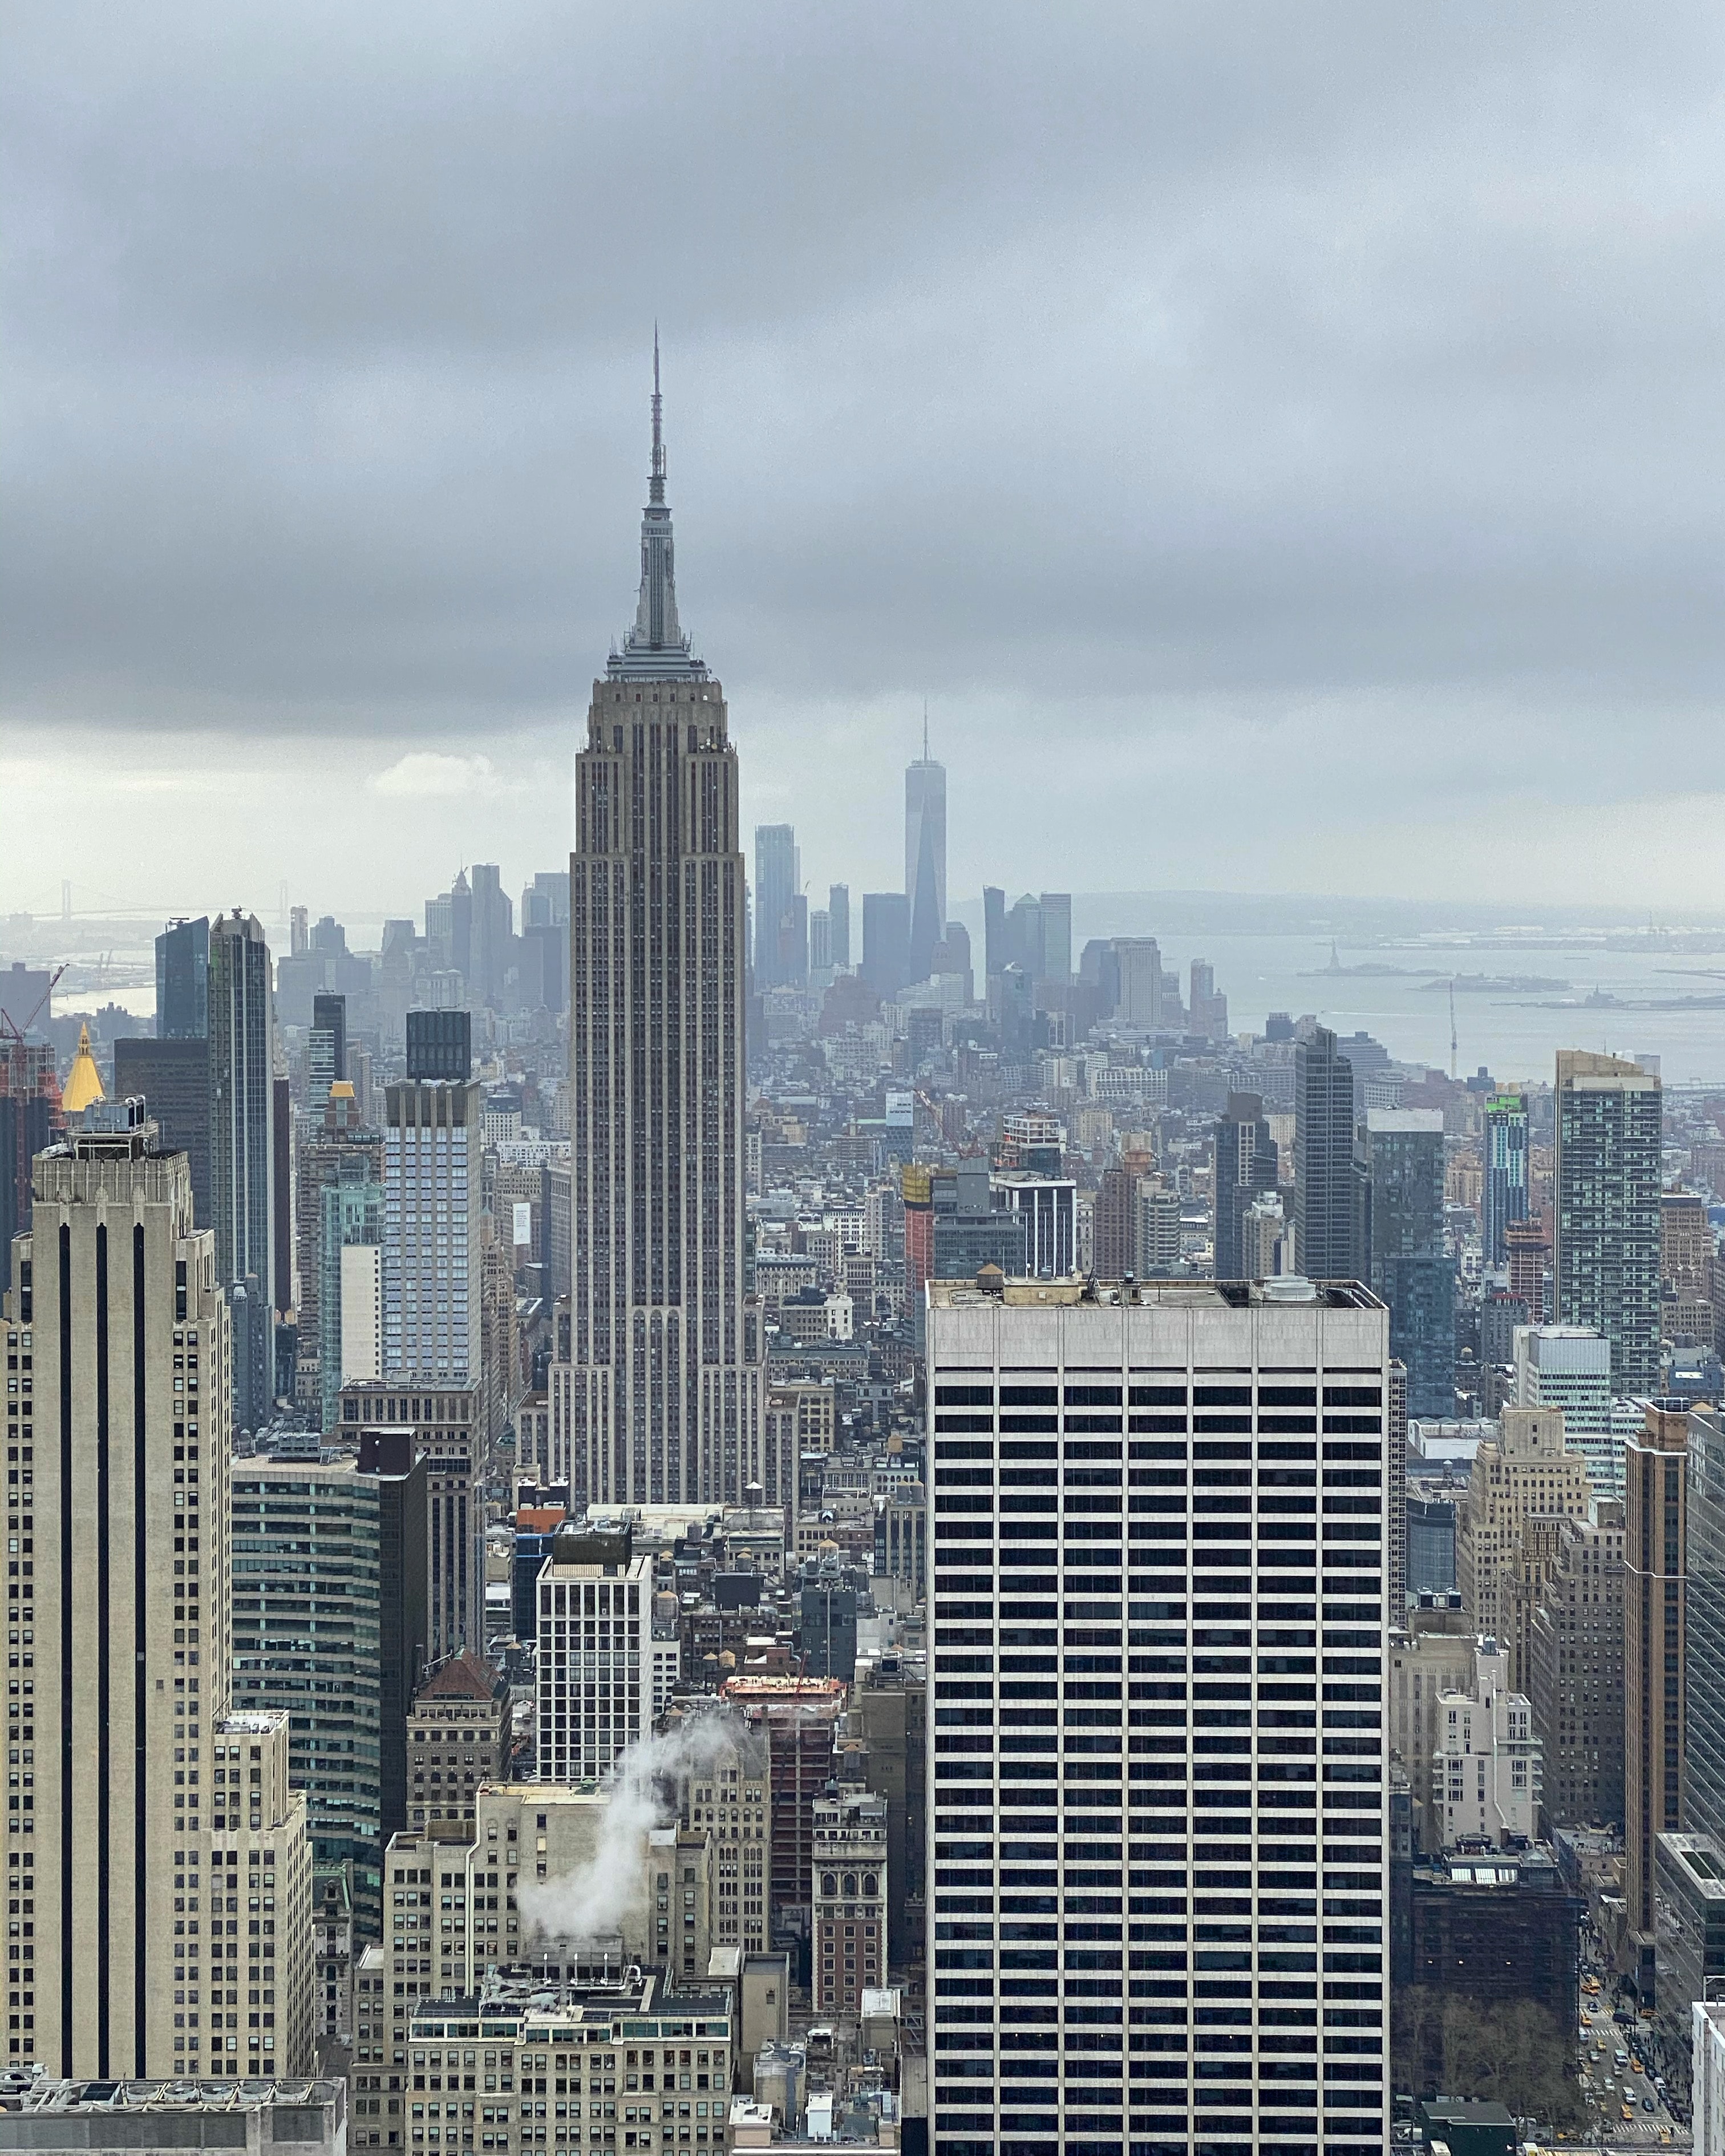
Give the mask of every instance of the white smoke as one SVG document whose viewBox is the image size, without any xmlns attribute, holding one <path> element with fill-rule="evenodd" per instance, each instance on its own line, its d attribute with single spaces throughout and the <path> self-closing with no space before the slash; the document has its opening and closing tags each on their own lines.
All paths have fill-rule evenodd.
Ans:
<svg viewBox="0 0 1725 2156">
<path fill-rule="evenodd" d="M 543 1882 L 520 1881 L 516 1895 L 526 1929 L 543 1944 L 557 1943 L 578 1949 L 624 1937 L 632 1943 L 644 1937 L 649 1897 L 648 1836 L 655 1828 L 675 1824 L 675 1815 L 661 1799 L 661 1786 L 709 1769 L 726 1745 L 728 1733 L 720 1716 L 701 1714 L 688 1717 L 676 1729 L 628 1747 L 605 1779 L 597 1845 L 589 1857 L 572 1871 Z"/>
</svg>

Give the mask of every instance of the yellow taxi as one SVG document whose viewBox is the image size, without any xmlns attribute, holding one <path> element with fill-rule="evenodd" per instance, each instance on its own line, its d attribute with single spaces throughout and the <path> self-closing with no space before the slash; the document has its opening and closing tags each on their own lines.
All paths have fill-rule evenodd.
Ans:
<svg viewBox="0 0 1725 2156">
<path fill-rule="evenodd" d="M 1621 2105 L 1620 2112 L 1621 2118 L 1625 2122 L 1632 2122 L 1635 2116 L 1633 2107 L 1626 2102 Z"/>
</svg>

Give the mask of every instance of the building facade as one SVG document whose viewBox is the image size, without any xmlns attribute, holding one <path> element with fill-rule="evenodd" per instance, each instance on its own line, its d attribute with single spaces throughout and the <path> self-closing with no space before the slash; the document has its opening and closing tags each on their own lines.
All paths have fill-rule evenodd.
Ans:
<svg viewBox="0 0 1725 2156">
<path fill-rule="evenodd" d="M 357 1445 L 362 1470 L 372 1472 L 372 1458 L 388 1456 L 391 1474 L 407 1475 L 415 1460 L 424 1463 L 426 1521 L 423 1544 L 427 1580 L 426 1661 L 439 1661 L 464 1648 L 483 1648 L 484 1541 L 483 1507 L 475 1485 L 485 1471 L 481 1397 L 477 1387 L 394 1384 L 356 1381 L 344 1386 L 341 1401 L 341 1441 Z"/>
<path fill-rule="evenodd" d="M 352 1463 L 236 1461 L 231 1496 L 234 1537 L 233 1683 L 235 1699 L 246 1711 L 285 1715 L 290 1727 L 290 1776 L 305 1794 L 314 1856 L 319 1863 L 354 1866 L 356 1893 L 376 1922 L 381 1885 L 380 1636 L 378 1491 L 375 1480 L 360 1476 Z"/>
<path fill-rule="evenodd" d="M 115 1096 L 121 1100 L 135 1096 L 145 1098 L 150 1120 L 157 1124 L 163 1149 L 186 1152 L 192 1177 L 195 1222 L 201 1227 L 211 1225 L 209 1050 L 202 1032 L 196 1036 L 178 1036 L 154 1040 L 120 1040 L 114 1044 Z"/>
<path fill-rule="evenodd" d="M 480 1785 L 507 1779 L 511 1717 L 508 1686 L 494 1667 L 465 1650 L 429 1671 L 414 1691 L 408 1715 L 406 1826 L 409 1832 L 444 1840 L 473 1840 L 476 1818 L 476 1793 Z"/>
<path fill-rule="evenodd" d="M 1581 1452 L 1587 1463 L 1590 1484 L 1596 1496 L 1621 1496 L 1625 1483 L 1622 1444 L 1613 1429 L 1610 1344 L 1594 1329 L 1584 1326 L 1527 1324 L 1512 1328 L 1512 1349 L 1515 1401 L 1522 1407 L 1557 1409 L 1563 1413 L 1566 1444 Z"/>
<path fill-rule="evenodd" d="M 160 1040 L 203 1039 L 208 1031 L 208 976 L 210 950 L 210 925 L 207 917 L 175 919 L 156 939 L 156 1036 Z"/>
<path fill-rule="evenodd" d="M 413 1082 L 387 1086 L 382 1155 L 383 1219 L 382 1258 L 383 1377 L 393 1384 L 465 1387 L 479 1383 L 481 1373 L 480 1189 L 482 1089 L 479 1085 Z"/>
<path fill-rule="evenodd" d="M 1579 1051 L 1560 1051 L 1557 1062 L 1553 1265 L 1556 1318 L 1562 1323 L 1590 1327 L 1610 1342 L 1613 1395 L 1644 1397 L 1657 1391 L 1660 1376 L 1660 1265 L 1662 1094 L 1660 1079 L 1631 1061 Z"/>
<path fill-rule="evenodd" d="M 1279 1159 L 1260 1095 L 1236 1092 L 1229 1096 L 1224 1113 L 1215 1126 L 1214 1276 L 1228 1280 L 1260 1277 L 1266 1268 L 1248 1264 L 1245 1217 L 1260 1196 L 1276 1191 Z"/>
<path fill-rule="evenodd" d="M 792 824 L 757 825 L 755 833 L 755 874 L 753 888 L 754 977 L 757 988 L 802 986 L 807 980 L 806 911 L 799 914 L 797 903 L 801 896 L 798 850 Z"/>
<path fill-rule="evenodd" d="M 739 1947 L 746 1953 L 765 1952 L 769 1935 L 768 1870 L 768 1759 L 763 1736 L 733 1713 L 706 1712 L 701 1723 L 700 1741 L 689 1748 L 693 1761 L 679 1779 L 680 1818 L 684 1826 L 710 1832 L 716 1840 L 711 1937 L 715 1945 Z"/>
<path fill-rule="evenodd" d="M 1357 1260 L 1375 1292 L 1389 1306 L 1391 1353 L 1407 1370 L 1408 1413 L 1419 1417 L 1448 1418 L 1455 1414 L 1455 1265 L 1446 1247 L 1445 1228 L 1445 1140 L 1442 1113 L 1437 1111 L 1373 1108 L 1361 1118 L 1358 1144 L 1363 1213 L 1357 1230 Z"/>
<path fill-rule="evenodd" d="M 762 1407 L 759 1316 L 744 1296 L 745 875 L 737 810 L 737 766 L 721 690 L 678 627 L 658 392 L 655 387 L 653 469 L 643 524 L 641 588 L 634 629 L 593 691 L 586 742 L 577 759 L 577 847 L 572 858 L 570 1086 L 574 1218 L 571 1389 L 589 1499 L 607 1504 L 737 1499 Z"/>
<path fill-rule="evenodd" d="M 935 950 L 945 936 L 947 920 L 947 773 L 943 765 L 928 757 L 925 732 L 924 755 L 907 766 L 905 773 L 905 890 L 909 906 L 909 969 L 912 982 L 930 978 Z"/>
<path fill-rule="evenodd" d="M 1528 1682 L 1534 1724 L 1543 1746 L 1544 1820 L 1542 1833 L 1558 1826 L 1620 1824 L 1623 1817 L 1624 1720 L 1624 1523 L 1621 1502 L 1605 1500 L 1598 1506 L 1599 1521 L 1567 1520 L 1559 1531 L 1558 1552 L 1533 1618 Z"/>
<path fill-rule="evenodd" d="M 1353 1158 L 1356 1095 L 1353 1064 L 1340 1052 L 1335 1034 L 1322 1026 L 1295 1045 L 1295 1219 L 1296 1260 L 1303 1274 L 1317 1280 L 1354 1278 L 1360 1269 L 1355 1245 L 1356 1214 Z"/>
<path fill-rule="evenodd" d="M 1434 1822 L 1443 1848 L 1469 1843 L 1509 1847 L 1533 1840 L 1538 1832 L 1543 1789 L 1541 1746 L 1532 1727 L 1531 1703 L 1525 1696 L 1511 1689 L 1508 1654 L 1501 1643 L 1487 1636 L 1476 1641 L 1468 1686 L 1442 1695 L 1437 1702 L 1438 1743 L 1433 1763 Z"/>
<path fill-rule="evenodd" d="M 933 1784 L 928 1851 L 934 2138 L 990 2150 L 1039 2136 L 1052 2148 L 1096 2141 L 1187 2147 L 1194 2133 L 1225 2145 L 1378 2149 L 1387 2144 L 1384 1446 L 1389 1315 L 1363 1289 L 1271 1284 L 1238 1296 L 1211 1283 L 1077 1283 L 931 1286 L 929 1379 L 933 1534 Z M 1066 2044 L 1055 2016 L 1080 2000 L 1094 2042 Z"/>
<path fill-rule="evenodd" d="M 8 1887 L 30 1922 L 8 1974 L 9 2060 L 68 2077 L 305 2072 L 311 2064 L 311 1866 L 304 1797 L 290 1791 L 287 1717 L 229 1711 L 228 1337 L 213 1231 L 197 1229 L 186 1158 L 155 1150 L 153 1132 L 117 1104 L 35 1163 L 32 1233 L 12 1245 L 5 1327 L 8 1366 L 23 1373 L 7 1399 L 12 1530 L 32 1557 L 8 1614 L 10 1744 L 33 1752 L 32 1785 L 7 1821 Z M 216 1936 L 214 1912 L 258 1897 L 270 1920 L 247 1943 Z M 186 1926 L 194 1901 L 212 1919 L 202 1938 Z"/>
<path fill-rule="evenodd" d="M 1512 1633 L 1510 1587 L 1530 1517 L 1582 1518 L 1589 1515 L 1591 1491 L 1584 1456 L 1567 1444 L 1563 1417 L 1558 1409 L 1507 1408 L 1501 1415 L 1498 1436 L 1479 1444 L 1457 1522 L 1456 1584 L 1478 1631 L 1507 1639 Z"/>
<path fill-rule="evenodd" d="M 845 1700 L 845 1686 L 835 1678 L 742 1676 L 725 1681 L 721 1694 L 766 1748 L 770 1813 L 768 1886 L 770 1944 L 809 1938 L 812 1918 L 814 1809 L 832 1776 L 834 1738 Z"/>
<path fill-rule="evenodd" d="M 628 1748 L 645 1739 L 655 1721 L 657 1664 L 668 1659 L 674 1673 L 678 1652 L 674 1631 L 669 1643 L 657 1636 L 653 1614 L 653 1559 L 631 1555 L 629 1536 L 567 1527 L 557 1532 L 537 1580 L 538 1762 L 541 1779 L 561 1782 L 596 1780 L 613 1769 Z"/>
<path fill-rule="evenodd" d="M 1626 1500 L 1624 1580 L 1625 1887 L 1630 1929 L 1644 1943 L 1644 1961 L 1651 1961 L 1655 1928 L 1656 1845 L 1658 1835 L 1686 1827 L 1682 1803 L 1686 1681 L 1686 1537 L 1688 1417 L 1684 1409 L 1648 1404 L 1642 1432 L 1626 1445 Z"/>
<path fill-rule="evenodd" d="M 1483 1112 L 1481 1199 L 1481 1251 L 1483 1265 L 1494 1270 L 1507 1267 L 1509 1255 L 1507 1229 L 1512 1224 L 1527 1219 L 1528 1209 L 1528 1119 L 1526 1099 L 1519 1093 L 1497 1092 L 1487 1096 Z"/>
<path fill-rule="evenodd" d="M 1691 1410 L 1687 1424 L 1684 1527 L 1685 1578 L 1683 1599 L 1686 1714 L 1681 1771 L 1681 1810 L 1684 1826 L 1711 1835 L 1718 1846 L 1725 1849 L 1725 1417 L 1717 1408 Z"/>
<path fill-rule="evenodd" d="M 273 986 L 269 949 L 260 922 L 236 911 L 217 918 L 210 927 L 207 981 L 208 1032 L 210 1202 L 218 1270 L 225 1288 L 254 1277 L 264 1307 L 270 1307 L 274 1288 L 275 1177 Z"/>
<path fill-rule="evenodd" d="M 814 2011 L 818 2015 L 860 2018 L 863 1990 L 879 1989 L 886 1979 L 888 1876 L 886 1799 L 866 1790 L 844 1789 L 816 1802 L 814 1830 L 812 1983 Z"/>
</svg>

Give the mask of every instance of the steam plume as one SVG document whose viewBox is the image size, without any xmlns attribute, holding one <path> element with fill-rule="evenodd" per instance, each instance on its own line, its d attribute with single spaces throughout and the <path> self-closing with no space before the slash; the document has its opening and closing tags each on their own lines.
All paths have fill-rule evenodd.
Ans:
<svg viewBox="0 0 1725 2156">
<path fill-rule="evenodd" d="M 647 1838 L 651 1830 L 672 1823 L 660 1794 L 661 1786 L 709 1768 L 725 1745 L 726 1732 L 720 1717 L 702 1714 L 691 1717 L 674 1732 L 655 1735 L 627 1748 L 606 1779 L 597 1844 L 591 1856 L 571 1871 L 542 1883 L 521 1881 L 516 1893 L 526 1928 L 545 1943 L 557 1942 L 578 1948 L 624 1936 L 632 1943 L 645 1937 L 648 1895 Z"/>
</svg>

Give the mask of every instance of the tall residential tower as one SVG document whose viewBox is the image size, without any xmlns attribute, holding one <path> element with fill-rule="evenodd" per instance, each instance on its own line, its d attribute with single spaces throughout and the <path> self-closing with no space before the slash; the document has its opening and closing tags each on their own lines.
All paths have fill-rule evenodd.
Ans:
<svg viewBox="0 0 1725 2156">
<path fill-rule="evenodd" d="M 1554 1274 L 1557 1318 L 1560 1322 L 1592 1327 L 1610 1342 L 1613 1389 L 1618 1397 L 1649 1395 L 1658 1390 L 1661 1368 L 1661 1081 L 1634 1062 L 1584 1051 L 1559 1051 L 1557 1060 Z"/>
<path fill-rule="evenodd" d="M 634 626 L 593 689 L 586 743 L 577 757 L 577 841 L 571 864 L 572 1404 L 590 1499 L 608 1504 L 735 1499 L 757 1474 L 762 1380 L 758 1317 L 744 1296 L 743 1116 L 746 875 L 738 820 L 738 771 L 721 690 L 679 627 L 655 353 L 651 478 L 642 528 L 640 594 Z"/>
<path fill-rule="evenodd" d="M 1356 1099 L 1353 1066 L 1330 1029 L 1320 1027 L 1296 1045 L 1295 1061 L 1295 1209 L 1296 1260 L 1302 1272 L 1315 1279 L 1353 1277 L 1362 1269 L 1356 1245 L 1355 1177 L 1353 1158 Z"/>
</svg>

